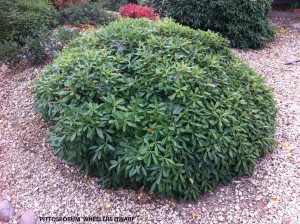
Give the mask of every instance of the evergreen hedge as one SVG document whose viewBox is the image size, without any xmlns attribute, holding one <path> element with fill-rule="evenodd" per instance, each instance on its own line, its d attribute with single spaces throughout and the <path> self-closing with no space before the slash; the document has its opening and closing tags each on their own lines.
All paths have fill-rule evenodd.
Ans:
<svg viewBox="0 0 300 224">
<path fill-rule="evenodd" d="M 165 16 L 171 17 L 181 24 L 187 25 L 195 29 L 212 30 L 216 32 L 220 32 L 223 36 L 228 38 L 231 42 L 231 46 L 243 49 L 254 48 L 263 48 L 270 41 L 274 39 L 275 34 L 273 26 L 266 16 L 271 9 L 272 0 L 190 0 L 146 0 L 146 4 L 156 9 L 156 11 Z"/>
</svg>

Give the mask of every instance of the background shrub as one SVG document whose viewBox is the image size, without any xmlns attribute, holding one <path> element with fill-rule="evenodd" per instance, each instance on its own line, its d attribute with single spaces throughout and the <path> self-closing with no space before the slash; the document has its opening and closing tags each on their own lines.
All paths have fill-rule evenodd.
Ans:
<svg viewBox="0 0 300 224">
<path fill-rule="evenodd" d="M 91 2 L 98 2 L 96 3 L 103 5 L 101 6 L 108 10 L 113 11 L 118 11 L 119 8 L 127 4 L 127 0 L 91 0 Z"/>
<path fill-rule="evenodd" d="M 235 176 L 250 175 L 259 158 L 270 150 L 274 141 L 273 136 L 276 112 L 272 92 L 264 83 L 264 79 L 233 55 L 227 47 L 228 41 L 214 33 L 194 30 L 176 24 L 169 20 L 154 22 L 147 19 L 122 19 L 96 31 L 88 33 L 70 43 L 67 48 L 39 78 L 34 89 L 36 110 L 43 114 L 44 118 L 53 121 L 50 140 L 55 152 L 62 157 L 78 164 L 88 174 L 100 176 L 102 185 L 109 188 L 125 187 L 136 188 L 144 185 L 152 191 L 171 197 L 183 197 L 187 199 L 197 199 L 199 194 L 216 188 L 219 182 L 226 184 Z"/>
<path fill-rule="evenodd" d="M 268 41 L 273 40 L 275 33 L 273 27 L 269 21 L 267 15 L 271 8 L 271 4 L 272 0 L 258 0 L 254 1 L 244 0 L 175 0 L 147 0 L 147 4 L 155 9 L 163 15 L 172 17 L 177 21 L 185 25 L 191 26 L 192 28 L 208 30 L 208 29 L 219 32 L 224 36 L 230 39 L 231 43 L 231 46 L 244 49 L 251 48 L 261 48 L 265 46 Z"/>
<path fill-rule="evenodd" d="M 43 51 L 46 57 L 47 58 L 51 60 L 57 57 L 62 49 L 73 39 L 79 36 L 79 31 L 73 28 L 65 27 L 59 27 L 49 34 L 50 35 L 45 34 L 45 38 L 42 47 L 43 45 Z"/>
<path fill-rule="evenodd" d="M 23 48 L 22 49 L 22 53 L 24 54 L 28 61 L 39 64 L 43 62 L 47 59 L 46 50 L 48 46 L 49 38 L 52 32 L 52 30 L 50 30 L 46 27 L 42 27 L 41 30 L 36 31 L 36 33 L 32 36 L 27 36 L 25 40 L 25 44 Z"/>
<path fill-rule="evenodd" d="M 159 17 L 159 15 L 155 13 L 154 14 L 154 9 L 150 7 L 135 5 L 137 4 L 129 4 L 124 6 L 119 9 L 119 12 L 122 17 L 131 18 L 147 18 L 153 20 L 157 20 Z"/>
<path fill-rule="evenodd" d="M 293 10 L 299 8 L 300 8 L 300 0 L 296 0 L 292 5 L 291 10 Z"/>
<path fill-rule="evenodd" d="M 0 66 L 2 61 L 2 63 L 6 63 L 12 65 L 14 65 L 18 63 L 21 58 L 22 54 L 22 50 L 19 44 L 15 41 L 9 41 L 4 40 L 0 41 Z"/>
<path fill-rule="evenodd" d="M 79 36 L 79 31 L 76 30 L 71 28 L 65 27 L 60 27 L 58 30 L 57 35 L 57 39 L 62 42 L 65 43 L 67 43 L 73 39 Z"/>
<path fill-rule="evenodd" d="M 130 1 L 126 0 L 91 0 L 91 2 L 98 2 L 98 4 L 100 4 L 106 9 L 112 11 L 117 11 L 123 6 L 127 4 L 132 3 L 141 5 L 144 4 L 145 0 Z"/>
<path fill-rule="evenodd" d="M 117 15 L 110 12 L 109 12 L 103 8 L 103 5 L 96 2 L 92 3 L 89 3 L 78 5 L 73 6 L 69 8 L 65 9 L 60 12 L 60 23 L 63 24 L 67 24 L 78 25 L 82 24 L 99 25 L 106 25 L 112 21 L 118 19 Z"/>
<path fill-rule="evenodd" d="M 72 6 L 81 4 L 89 2 L 89 0 L 51 0 L 51 3 L 58 9 L 62 9 L 67 8 Z"/>
<path fill-rule="evenodd" d="M 24 49 L 25 45 L 31 41 L 32 43 L 36 43 L 36 45 L 41 45 L 43 41 L 39 39 L 41 31 L 46 31 L 50 30 L 57 25 L 57 17 L 58 15 L 55 9 L 44 0 L 2 0 L 0 6 L 0 45 L 1 47 L 0 52 L 0 61 L 4 61 L 8 63 L 16 63 L 22 56 Z M 36 48 L 40 47 L 36 47 L 35 51 L 40 51 Z M 28 39 L 32 38 L 32 40 Z"/>
</svg>

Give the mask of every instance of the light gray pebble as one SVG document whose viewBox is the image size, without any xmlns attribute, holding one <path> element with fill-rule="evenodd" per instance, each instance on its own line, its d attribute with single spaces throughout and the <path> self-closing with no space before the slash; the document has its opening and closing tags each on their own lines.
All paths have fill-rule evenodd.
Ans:
<svg viewBox="0 0 300 224">
<path fill-rule="evenodd" d="M 34 211 L 30 209 L 30 210 L 25 211 L 21 217 L 20 220 L 19 224 L 35 224 L 37 223 L 36 219 L 36 215 Z"/>
<path fill-rule="evenodd" d="M 5 222 L 9 222 L 13 216 L 15 212 L 14 213 L 14 209 L 13 206 L 11 202 L 5 199 L 6 200 L 1 201 L 0 204 L 0 221 Z"/>
</svg>

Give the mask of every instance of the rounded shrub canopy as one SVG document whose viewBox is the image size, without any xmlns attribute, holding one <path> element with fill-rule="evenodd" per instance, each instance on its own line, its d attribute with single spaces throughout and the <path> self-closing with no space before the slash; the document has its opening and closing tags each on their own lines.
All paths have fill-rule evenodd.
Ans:
<svg viewBox="0 0 300 224">
<path fill-rule="evenodd" d="M 154 192 L 171 197 L 182 197 L 186 199 L 197 199 L 200 194 L 217 187 L 219 182 L 226 184 L 235 176 L 250 175 L 259 158 L 270 150 L 274 141 L 273 136 L 276 112 L 272 92 L 264 83 L 263 79 L 233 55 L 227 47 L 228 41 L 214 33 L 194 30 L 177 24 L 169 20 L 155 22 L 145 19 L 123 19 L 98 30 L 86 34 L 70 43 L 69 47 L 53 62 L 39 78 L 35 87 L 35 101 L 37 110 L 53 124 L 50 134 L 50 142 L 60 156 L 78 164 L 89 174 L 98 176 L 103 186 L 110 188 L 126 187 L 133 188 L 145 186 Z"/>
</svg>

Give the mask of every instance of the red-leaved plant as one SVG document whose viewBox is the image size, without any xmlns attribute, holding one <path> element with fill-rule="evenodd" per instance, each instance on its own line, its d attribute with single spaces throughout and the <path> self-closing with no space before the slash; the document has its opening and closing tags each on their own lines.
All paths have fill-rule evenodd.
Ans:
<svg viewBox="0 0 300 224">
<path fill-rule="evenodd" d="M 119 12 L 122 17 L 133 18 L 142 18 L 144 17 L 153 20 L 157 20 L 159 19 L 159 15 L 155 13 L 153 8 L 149 7 L 141 6 L 134 4 L 129 4 L 124 6 L 119 9 Z"/>
</svg>

